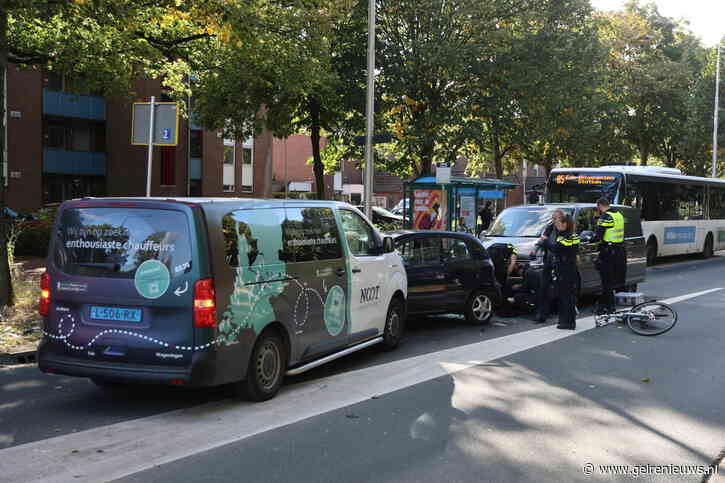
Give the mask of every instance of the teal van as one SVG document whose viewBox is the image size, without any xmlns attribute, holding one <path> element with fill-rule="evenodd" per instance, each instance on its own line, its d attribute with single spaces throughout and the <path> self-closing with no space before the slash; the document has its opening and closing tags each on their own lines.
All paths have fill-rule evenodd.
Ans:
<svg viewBox="0 0 725 483">
<path fill-rule="evenodd" d="M 230 384 L 253 400 L 267 400 L 278 392 L 285 374 L 298 374 L 345 355 L 379 343 L 391 349 L 397 346 L 403 333 L 407 292 L 406 272 L 390 237 L 382 237 L 361 212 L 351 206 L 338 202 L 240 199 L 206 199 L 107 198 L 74 200 L 61 204 L 49 249 L 46 272 L 41 279 L 40 313 L 44 316 L 44 335 L 38 350 L 39 367 L 42 372 L 88 377 L 102 388 L 125 383 L 159 383 L 194 387 Z"/>
</svg>

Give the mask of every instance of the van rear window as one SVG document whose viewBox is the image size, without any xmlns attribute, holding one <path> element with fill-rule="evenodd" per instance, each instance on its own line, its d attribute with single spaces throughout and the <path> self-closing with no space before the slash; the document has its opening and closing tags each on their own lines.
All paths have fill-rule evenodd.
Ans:
<svg viewBox="0 0 725 483">
<path fill-rule="evenodd" d="M 168 210 L 123 208 L 85 208 L 64 210 L 55 244 L 54 260 L 57 267 L 67 274 L 76 275 L 121 278 L 133 278 L 138 267 L 147 260 L 159 260 L 168 268 L 172 278 L 191 269 L 191 251 L 187 217 L 184 213 Z"/>
</svg>

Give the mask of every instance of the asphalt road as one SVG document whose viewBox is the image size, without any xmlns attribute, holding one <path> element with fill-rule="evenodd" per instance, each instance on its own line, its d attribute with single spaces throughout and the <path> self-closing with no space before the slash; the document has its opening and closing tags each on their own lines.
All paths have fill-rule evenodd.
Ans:
<svg viewBox="0 0 725 483">
<path fill-rule="evenodd" d="M 539 328 L 523 318 L 499 319 L 483 331 L 456 318 L 433 318 L 414 321 L 400 350 L 386 353 L 372 348 L 288 381 L 284 390 L 272 404 L 250 405 L 229 400 L 225 390 L 188 391 L 170 388 L 146 388 L 126 393 L 106 393 L 85 380 L 40 374 L 34 366 L 0 368 L 0 449 L 0 468 L 14 449 L 53 453 L 43 445 L 86 444 L 92 449 L 94 432 L 105 428 L 128 439 L 149 437 L 141 430 L 162 421 L 173 427 L 176 415 L 204 420 L 214 413 L 221 422 L 251 419 L 240 431 L 225 431 L 235 423 L 211 427 L 220 434 L 219 442 L 199 442 L 199 451 L 179 440 L 178 452 L 159 458 L 149 449 L 147 462 L 130 464 L 121 457 L 103 462 L 116 447 L 97 448 L 92 458 L 96 466 L 113 465 L 107 477 L 90 469 L 76 474 L 68 455 L 57 456 L 69 473 L 48 474 L 47 481 L 112 479 L 126 474 L 125 481 L 259 481 L 565 481 L 618 479 L 610 475 L 584 475 L 583 464 L 709 464 L 725 445 L 725 392 L 722 388 L 725 360 L 722 314 L 725 309 L 725 289 L 676 303 L 681 323 L 668 334 L 655 338 L 638 337 L 622 326 L 580 331 L 567 338 L 527 342 L 525 351 L 516 347 L 531 334 L 561 332 Z M 654 267 L 641 288 L 647 295 L 662 299 L 724 286 L 725 256 L 705 261 L 688 261 Z M 264 412 L 256 425 L 251 416 L 268 407 L 271 412 L 306 403 L 298 419 L 263 424 Z M 375 390 L 374 397 L 354 398 L 333 389 L 337 383 L 357 380 Z M 408 361 L 415 361 L 417 383 L 377 384 L 392 379 L 390 372 Z M 313 391 L 326 391 L 323 411 L 309 407 L 316 399 Z M 489 347 L 508 355 L 479 358 Z M 15 456 L 15 472 L 23 465 Z M 198 434 L 209 434 L 199 423 Z M 668 481 L 682 481 L 681 475 Z"/>
</svg>

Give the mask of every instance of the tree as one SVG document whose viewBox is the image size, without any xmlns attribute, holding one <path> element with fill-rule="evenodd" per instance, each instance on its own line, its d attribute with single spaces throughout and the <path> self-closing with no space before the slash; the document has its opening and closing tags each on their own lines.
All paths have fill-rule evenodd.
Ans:
<svg viewBox="0 0 725 483">
<path fill-rule="evenodd" d="M 471 149 L 467 142 L 475 126 L 470 121 L 476 115 L 475 104 L 468 102 L 482 73 L 492 69 L 493 61 L 501 50 L 507 48 L 508 34 L 505 26 L 526 12 L 532 10 L 533 3 L 527 0 L 482 2 L 475 0 L 381 0 L 378 4 L 378 38 L 377 55 L 380 72 L 378 86 L 384 93 L 380 107 L 389 130 L 394 133 L 396 142 L 389 148 L 381 161 L 386 169 L 397 174 L 425 175 L 431 172 L 431 164 L 435 161 L 455 161 L 459 154 Z"/>
<path fill-rule="evenodd" d="M 116 0 L 95 1 L 91 0 L 1 0 L 0 5 L 0 86 L 4 84 L 5 71 L 9 62 L 24 68 L 39 68 L 57 71 L 71 75 L 77 80 L 75 87 L 80 91 L 90 90 L 101 91 L 108 95 L 127 94 L 133 81 L 140 76 L 161 77 L 165 85 L 178 94 L 185 90 L 183 79 L 198 56 L 196 52 L 199 46 L 225 36 L 224 23 L 224 1 L 205 0 L 194 2 L 181 2 L 176 0 L 138 1 Z M 0 307 L 13 303 L 11 283 L 7 260 L 7 225 L 0 216 Z M 5 203 L 4 180 L 0 169 L 0 213 L 4 213 Z M 0 95 L 0 118 L 4 118 L 4 96 Z M 5 144 L 4 131 L 0 129 L 0 154 Z"/>
<path fill-rule="evenodd" d="M 302 130 L 309 132 L 311 138 L 317 197 L 325 200 L 324 169 L 321 153 L 321 138 L 325 132 L 336 132 L 345 119 L 359 122 L 363 105 L 361 83 L 364 79 L 365 31 L 365 4 L 341 0 L 325 2 L 317 1 L 294 3 L 260 2 L 241 15 L 234 11 L 229 18 L 232 40 L 220 50 L 207 52 L 208 63 L 199 70 L 199 79 L 194 92 L 198 100 L 195 113 L 205 126 L 223 130 L 233 137 L 249 137 L 265 129 L 277 137 L 285 137 Z"/>
<path fill-rule="evenodd" d="M 642 6 L 635 0 L 631 0 L 625 7 L 624 11 L 610 14 L 607 22 L 602 29 L 602 39 L 610 47 L 610 56 L 607 66 L 611 74 L 610 95 L 620 103 L 625 114 L 623 128 L 628 142 L 638 151 L 640 163 L 645 166 L 652 155 L 663 155 L 663 147 L 676 146 L 671 141 L 671 134 L 681 125 L 686 96 L 694 73 L 688 51 L 692 46 L 692 39 L 681 32 L 682 26 L 677 22 L 660 14 L 654 4 Z"/>
</svg>

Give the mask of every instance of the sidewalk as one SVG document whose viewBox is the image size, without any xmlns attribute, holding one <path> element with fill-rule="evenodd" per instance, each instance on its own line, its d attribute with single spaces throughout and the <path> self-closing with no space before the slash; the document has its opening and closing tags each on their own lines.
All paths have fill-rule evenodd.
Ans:
<svg viewBox="0 0 725 483">
<path fill-rule="evenodd" d="M 39 294 L 39 284 L 40 276 L 44 272 L 45 258 L 18 258 L 13 266 L 14 276 L 14 288 L 16 303 L 13 307 L 6 307 L 0 311 L 0 365 L 6 364 L 29 363 L 35 361 L 35 350 L 42 334 L 42 320 L 37 311 L 37 306 Z"/>
</svg>

